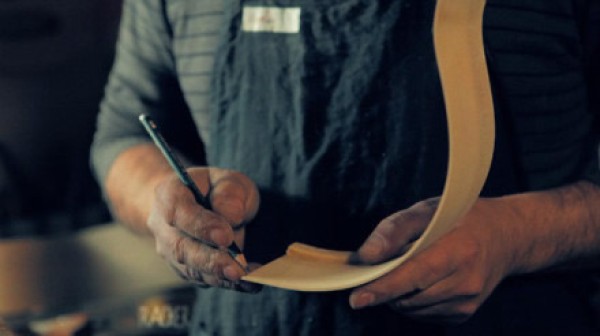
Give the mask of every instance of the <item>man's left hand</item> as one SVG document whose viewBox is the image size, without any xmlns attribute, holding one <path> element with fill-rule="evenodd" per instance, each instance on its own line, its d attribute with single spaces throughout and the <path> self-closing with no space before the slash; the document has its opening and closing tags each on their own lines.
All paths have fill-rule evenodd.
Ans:
<svg viewBox="0 0 600 336">
<path fill-rule="evenodd" d="M 444 323 L 461 323 L 472 316 L 494 289 L 511 271 L 513 257 L 511 250 L 510 235 L 502 225 L 510 222 L 515 212 L 502 203 L 502 199 L 479 199 L 467 215 L 462 218 L 455 229 L 386 275 L 364 286 L 354 290 L 350 298 L 350 305 L 356 309 L 386 303 L 399 312 L 416 319 Z M 399 255 L 406 251 L 408 245 L 419 237 L 427 226 L 437 207 L 438 199 L 431 199 L 416 204 L 385 219 L 380 223 L 354 256 L 359 263 L 373 264 L 383 262 Z"/>
</svg>

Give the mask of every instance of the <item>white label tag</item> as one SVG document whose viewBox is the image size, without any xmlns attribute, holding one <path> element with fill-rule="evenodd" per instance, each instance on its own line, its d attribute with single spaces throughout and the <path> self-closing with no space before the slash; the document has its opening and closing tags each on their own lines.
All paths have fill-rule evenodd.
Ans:
<svg viewBox="0 0 600 336">
<path fill-rule="evenodd" d="M 300 20 L 301 8 L 295 7 L 289 7 L 285 8 L 279 7 L 243 7 L 242 26 L 242 30 L 246 32 L 264 32 L 279 33 L 294 34 L 300 32 Z"/>
</svg>

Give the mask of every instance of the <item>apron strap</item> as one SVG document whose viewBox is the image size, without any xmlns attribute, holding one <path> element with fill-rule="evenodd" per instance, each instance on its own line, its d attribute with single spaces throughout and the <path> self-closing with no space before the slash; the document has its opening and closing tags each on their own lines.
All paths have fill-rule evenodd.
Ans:
<svg viewBox="0 0 600 336">
<path fill-rule="evenodd" d="M 477 199 L 489 172 L 494 146 L 495 131 L 493 103 L 484 50 L 483 33 L 483 16 L 486 0 L 438 0 L 433 26 L 435 52 L 445 101 L 449 136 L 449 162 L 444 190 L 438 207 L 425 232 L 404 255 L 379 265 L 359 266 L 348 264 L 350 252 L 332 251 L 297 243 L 290 245 L 285 255 L 245 276 L 243 280 L 276 287 L 301 291 L 330 291 L 351 288 L 367 283 L 386 274 L 454 228 L 456 223 L 473 205 Z"/>
</svg>

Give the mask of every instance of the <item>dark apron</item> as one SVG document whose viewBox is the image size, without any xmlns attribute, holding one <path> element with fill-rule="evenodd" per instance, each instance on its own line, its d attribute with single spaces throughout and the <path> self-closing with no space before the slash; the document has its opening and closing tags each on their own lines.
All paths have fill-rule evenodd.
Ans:
<svg viewBox="0 0 600 336">
<path fill-rule="evenodd" d="M 207 152 L 209 165 L 240 170 L 257 182 L 261 192 L 261 209 L 255 221 L 248 226 L 245 253 L 250 261 L 266 262 L 284 253 L 287 244 L 296 241 L 337 249 L 356 249 L 379 220 L 418 201 L 441 194 L 445 176 L 447 157 L 447 135 L 445 113 L 433 48 L 431 32 L 435 1 L 411 0 L 223 0 L 228 3 L 222 40 L 215 69 L 211 141 Z M 257 296 L 218 290 L 200 290 L 193 328 L 197 335 L 434 335 L 443 332 L 439 327 L 422 325 L 406 319 L 383 306 L 356 312 L 348 307 L 348 292 L 326 293 L 302 293 L 266 288 Z M 242 6 L 258 7 L 301 8 L 299 33 L 247 32 L 242 30 Z M 516 191 L 507 146 L 501 135 L 492 172 L 486 190 L 487 196 Z M 485 309 L 461 330 L 478 334 L 477 329 L 490 332 L 504 322 L 495 319 L 506 302 Z M 498 133 L 503 133 L 501 120 Z"/>
<path fill-rule="evenodd" d="M 243 171 L 258 183 L 263 199 L 261 214 L 251 230 L 266 235 L 259 227 L 262 218 L 269 218 L 270 235 L 281 241 L 271 243 L 278 251 L 262 251 L 265 258 L 280 254 L 287 243 L 298 241 L 332 248 L 355 249 L 379 220 L 422 199 L 439 195 L 443 186 L 447 157 L 446 130 L 443 103 L 432 44 L 431 31 L 433 1 L 363 0 L 293 0 L 271 1 L 242 1 L 243 6 L 286 7 L 302 7 L 300 33 L 244 32 L 241 28 L 241 11 L 239 1 L 231 1 L 230 23 L 216 66 L 215 91 L 215 112 L 211 117 L 213 130 L 208 159 L 211 165 Z"/>
<path fill-rule="evenodd" d="M 331 248 L 356 249 L 379 220 L 423 198 L 440 195 L 444 181 L 446 161 L 446 130 L 443 103 L 432 45 L 431 31 L 434 3 L 430 1 L 366 0 L 291 0 L 237 1 L 227 0 L 226 22 L 230 23 L 224 32 L 215 72 L 211 144 L 207 151 L 210 165 L 240 170 L 256 181 L 261 191 L 261 207 L 258 217 L 248 226 L 245 247 L 248 260 L 266 262 L 284 253 L 287 244 L 298 241 Z M 194 325 L 196 334 L 262 335 L 397 335 L 399 328 L 407 335 L 434 335 L 431 331 L 438 327 L 417 327 L 384 307 L 355 312 L 348 306 L 348 292 L 324 293 L 302 293 L 266 288 L 257 296 L 217 290 L 201 290 Z M 301 28 L 299 33 L 242 32 L 242 6 L 285 7 L 301 7 Z"/>
</svg>

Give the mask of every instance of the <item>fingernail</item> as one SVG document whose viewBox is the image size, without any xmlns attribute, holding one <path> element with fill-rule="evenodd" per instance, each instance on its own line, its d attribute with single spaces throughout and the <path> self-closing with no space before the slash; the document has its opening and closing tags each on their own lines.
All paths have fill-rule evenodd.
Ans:
<svg viewBox="0 0 600 336">
<path fill-rule="evenodd" d="M 216 244 L 220 246 L 227 246 L 229 243 L 229 241 L 226 234 L 223 230 L 219 229 L 213 229 L 210 233 L 210 239 Z"/>
<path fill-rule="evenodd" d="M 363 246 L 361 250 L 362 254 L 368 257 L 378 257 L 381 253 L 385 244 L 385 240 L 378 234 L 374 234 L 370 236 Z"/>
<path fill-rule="evenodd" d="M 351 307 L 354 309 L 358 309 L 363 308 L 369 306 L 374 302 L 375 298 L 374 294 L 370 292 L 362 292 L 360 293 L 351 295 L 350 302 Z"/>
<path fill-rule="evenodd" d="M 229 280 L 236 282 L 240 280 L 241 276 L 239 272 L 238 267 L 231 265 L 224 267 L 223 272 L 224 276 Z"/>
</svg>

